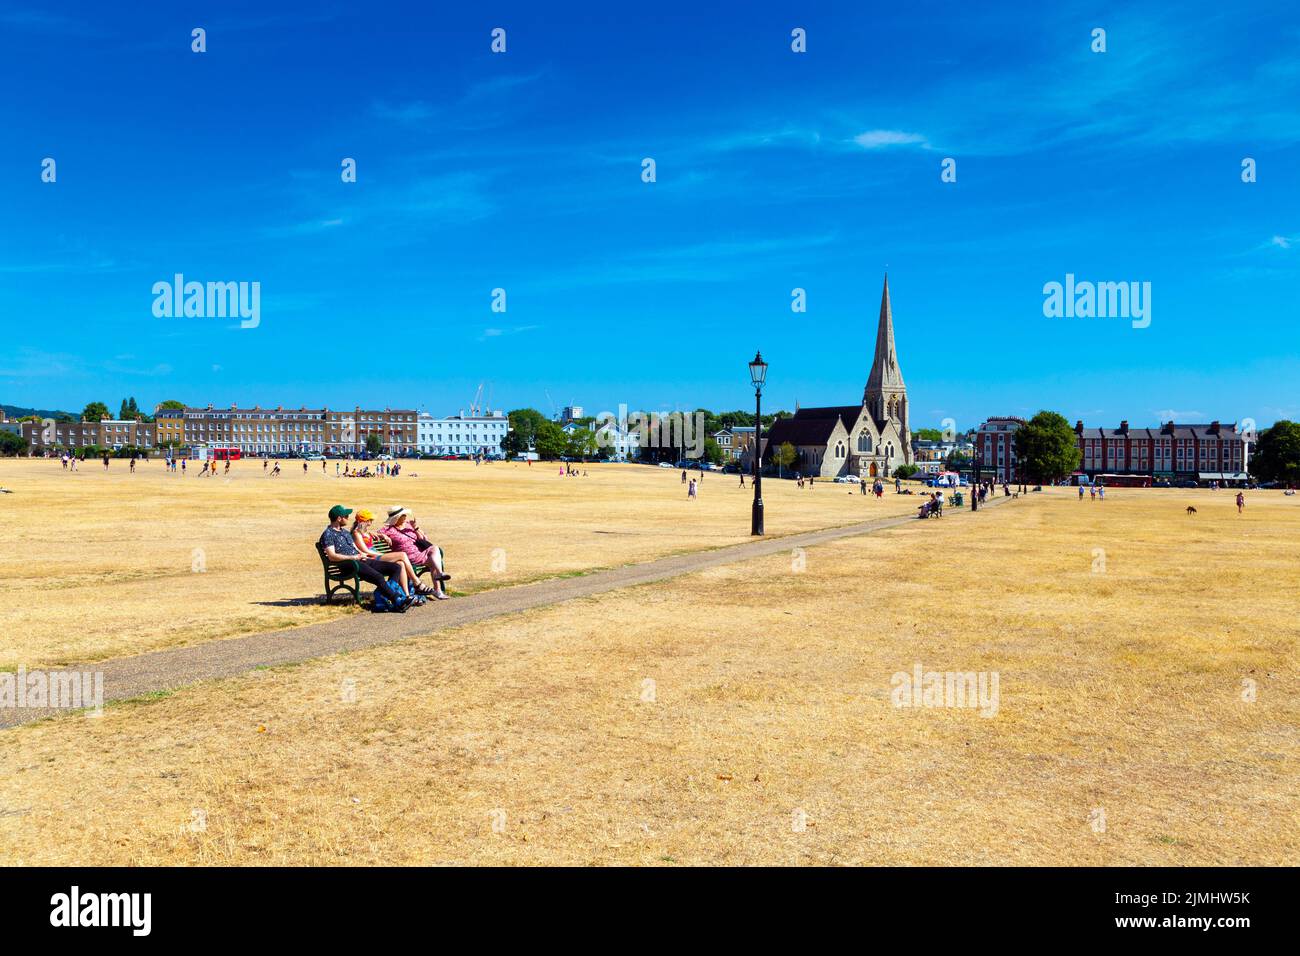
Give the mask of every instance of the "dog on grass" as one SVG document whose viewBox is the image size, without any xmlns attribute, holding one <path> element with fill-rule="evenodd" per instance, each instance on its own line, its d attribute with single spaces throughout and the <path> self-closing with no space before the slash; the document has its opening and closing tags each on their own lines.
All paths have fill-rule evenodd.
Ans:
<svg viewBox="0 0 1300 956">
<path fill-rule="evenodd" d="M 1188 506 L 1186 510 L 1188 515 L 1197 514 L 1197 509 L 1192 506 Z"/>
</svg>

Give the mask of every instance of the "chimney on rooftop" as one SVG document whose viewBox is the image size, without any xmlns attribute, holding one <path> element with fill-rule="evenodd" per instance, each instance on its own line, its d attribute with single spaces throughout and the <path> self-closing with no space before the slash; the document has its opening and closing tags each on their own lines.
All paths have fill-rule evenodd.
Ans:
<svg viewBox="0 0 1300 956">
<path fill-rule="evenodd" d="M 1119 428 L 1119 432 L 1125 434 L 1129 431 L 1129 422 L 1126 420 L 1122 420 Z"/>
<path fill-rule="evenodd" d="M 1084 428 L 1083 420 L 1077 420 L 1075 427 L 1076 434 L 1081 434 Z"/>
<path fill-rule="evenodd" d="M 1219 435 L 1221 428 L 1219 420 L 1213 420 L 1211 424 L 1209 430 L 1210 434 Z"/>
</svg>

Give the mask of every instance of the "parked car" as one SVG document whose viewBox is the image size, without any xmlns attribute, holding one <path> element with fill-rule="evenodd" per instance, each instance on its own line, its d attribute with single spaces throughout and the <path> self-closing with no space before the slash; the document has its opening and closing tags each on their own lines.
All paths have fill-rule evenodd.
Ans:
<svg viewBox="0 0 1300 956">
<path fill-rule="evenodd" d="M 1199 486 L 1197 481 L 1190 479 L 1184 479 L 1177 482 L 1176 487 L 1181 488 L 1198 488 Z"/>
<path fill-rule="evenodd" d="M 324 455 L 320 454 L 310 454 L 304 457 L 309 461 L 322 461 L 326 460 Z"/>
<path fill-rule="evenodd" d="M 857 484 L 861 481 L 858 476 L 850 475 L 843 475 L 835 477 L 834 481 L 838 483 L 846 483 Z"/>
<path fill-rule="evenodd" d="M 383 461 L 393 461 L 394 459 L 392 455 L 388 454 L 381 454 L 376 457 L 376 460 Z"/>
<path fill-rule="evenodd" d="M 659 465 L 660 468 L 664 468 L 671 469 L 675 467 L 674 464 L 667 462 L 660 462 Z"/>
</svg>

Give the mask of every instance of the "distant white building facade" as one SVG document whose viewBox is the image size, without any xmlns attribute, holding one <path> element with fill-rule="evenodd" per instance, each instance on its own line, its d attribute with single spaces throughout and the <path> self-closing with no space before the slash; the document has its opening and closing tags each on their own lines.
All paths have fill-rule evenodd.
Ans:
<svg viewBox="0 0 1300 956">
<path fill-rule="evenodd" d="M 502 442 L 509 430 L 509 418 L 501 411 L 490 411 L 480 415 L 466 415 L 462 413 L 456 416 L 436 417 L 424 412 L 419 413 L 417 424 L 417 449 L 422 454 L 459 454 L 497 456 L 503 455 Z"/>
</svg>

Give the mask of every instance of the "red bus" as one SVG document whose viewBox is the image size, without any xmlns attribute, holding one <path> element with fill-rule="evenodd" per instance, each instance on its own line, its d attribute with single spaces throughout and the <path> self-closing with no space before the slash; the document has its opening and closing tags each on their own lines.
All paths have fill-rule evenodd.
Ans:
<svg viewBox="0 0 1300 956">
<path fill-rule="evenodd" d="M 241 460 L 242 455 L 240 450 L 236 448 L 223 448 L 219 447 L 213 449 L 213 460 L 220 461 L 237 461 Z"/>
</svg>

